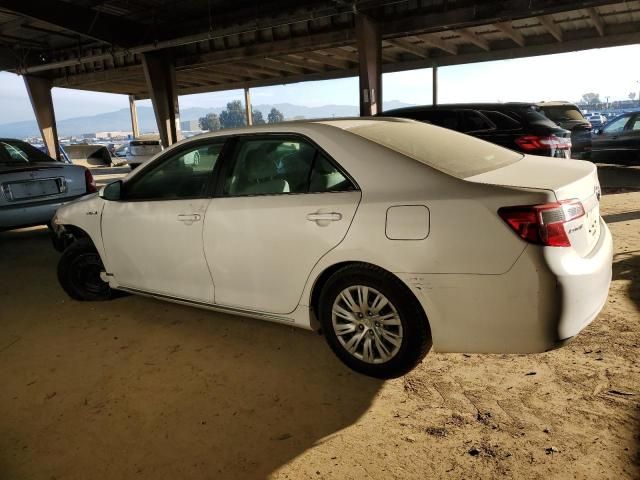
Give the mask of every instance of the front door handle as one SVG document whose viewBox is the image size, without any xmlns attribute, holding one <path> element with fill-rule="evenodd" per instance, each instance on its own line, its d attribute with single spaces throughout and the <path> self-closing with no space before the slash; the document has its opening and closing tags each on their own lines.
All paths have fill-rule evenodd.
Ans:
<svg viewBox="0 0 640 480">
<path fill-rule="evenodd" d="M 179 214 L 177 217 L 178 221 L 185 223 L 186 225 L 190 225 L 194 222 L 200 221 L 201 217 L 199 214 Z"/>
<path fill-rule="evenodd" d="M 332 212 L 326 213 L 317 212 L 315 213 L 310 213 L 306 215 L 307 220 L 316 222 L 320 225 L 326 225 L 330 222 L 342 220 L 342 215 L 336 212 Z"/>
</svg>

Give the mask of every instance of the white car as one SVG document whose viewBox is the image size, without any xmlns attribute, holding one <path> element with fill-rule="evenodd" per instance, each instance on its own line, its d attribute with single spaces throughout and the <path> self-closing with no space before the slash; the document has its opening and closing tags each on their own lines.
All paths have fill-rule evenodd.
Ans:
<svg viewBox="0 0 640 480">
<path fill-rule="evenodd" d="M 406 373 L 422 359 L 431 345 L 439 352 L 543 353 L 576 335 L 596 317 L 606 301 L 611 276 L 612 238 L 599 213 L 600 189 L 594 164 L 523 155 L 463 134 L 419 122 L 381 117 L 278 124 L 210 134 L 178 143 L 124 179 L 105 186 L 98 194 L 59 209 L 54 223 L 57 234 L 73 241 L 60 258 L 58 274 L 62 287 L 75 300 L 106 300 L 121 290 L 203 308 L 255 317 L 310 329 L 321 329 L 334 352 L 353 370 L 385 379 Z M 197 167 L 184 162 L 197 149 L 201 154 Z"/>
<path fill-rule="evenodd" d="M 162 145 L 159 139 L 137 138 L 130 141 L 126 153 L 126 161 L 132 170 L 138 167 L 149 160 L 155 155 L 161 152 L 163 149 Z"/>
</svg>

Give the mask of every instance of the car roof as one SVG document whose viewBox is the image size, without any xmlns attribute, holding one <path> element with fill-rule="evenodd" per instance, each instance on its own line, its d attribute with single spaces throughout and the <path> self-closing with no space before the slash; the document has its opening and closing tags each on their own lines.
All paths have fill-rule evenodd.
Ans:
<svg viewBox="0 0 640 480">
<path fill-rule="evenodd" d="M 485 103 L 460 103 L 448 104 L 426 105 L 406 107 L 384 111 L 379 115 L 383 116 L 389 114 L 410 112 L 415 111 L 432 110 L 461 109 L 484 110 L 489 109 L 498 110 L 518 108 L 527 108 L 538 105 L 532 102 L 508 102 L 504 103 L 496 102 L 487 102 Z"/>
<path fill-rule="evenodd" d="M 541 107 L 550 106 L 572 106 L 578 108 L 577 105 L 571 102 L 565 101 L 543 101 L 536 104 Z"/>
</svg>

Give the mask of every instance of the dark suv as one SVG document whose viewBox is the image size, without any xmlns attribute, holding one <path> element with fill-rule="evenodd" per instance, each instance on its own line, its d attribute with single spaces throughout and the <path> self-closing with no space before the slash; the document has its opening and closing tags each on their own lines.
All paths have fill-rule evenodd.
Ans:
<svg viewBox="0 0 640 480">
<path fill-rule="evenodd" d="M 572 157 L 585 159 L 590 158 L 592 143 L 591 136 L 592 124 L 583 115 L 579 108 L 574 104 L 567 102 L 555 101 L 553 102 L 542 102 L 537 105 L 544 115 L 564 129 L 571 131 L 572 149 Z"/>
<path fill-rule="evenodd" d="M 571 132 L 560 127 L 545 116 L 535 104 L 529 103 L 484 103 L 482 104 L 458 104 L 410 107 L 381 112 L 381 116 L 408 118 L 427 122 L 464 133 L 523 153 L 563 158 L 571 158 Z"/>
</svg>

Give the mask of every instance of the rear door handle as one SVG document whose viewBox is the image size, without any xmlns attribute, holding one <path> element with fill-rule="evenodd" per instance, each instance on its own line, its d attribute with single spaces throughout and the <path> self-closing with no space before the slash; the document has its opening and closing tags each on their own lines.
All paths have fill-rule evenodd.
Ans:
<svg viewBox="0 0 640 480">
<path fill-rule="evenodd" d="M 342 219 L 342 214 L 335 212 L 325 213 L 321 213 L 309 213 L 306 218 L 310 221 L 319 222 L 325 222 L 338 221 Z"/>
<path fill-rule="evenodd" d="M 177 217 L 178 221 L 182 222 L 188 225 L 189 225 L 200 220 L 201 216 L 198 214 L 179 214 Z"/>
</svg>

